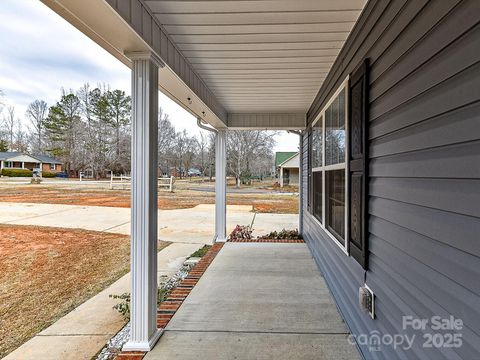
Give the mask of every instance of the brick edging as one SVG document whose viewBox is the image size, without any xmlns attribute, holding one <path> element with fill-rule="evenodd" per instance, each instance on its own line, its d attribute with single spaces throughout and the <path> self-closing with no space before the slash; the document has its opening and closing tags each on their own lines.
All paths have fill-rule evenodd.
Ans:
<svg viewBox="0 0 480 360">
<path fill-rule="evenodd" d="M 222 248 L 225 243 L 215 243 L 193 268 L 189 271 L 187 276 L 172 290 L 166 300 L 162 302 L 157 310 L 157 328 L 164 328 L 169 322 L 204 273 Z M 147 352 L 135 351 L 121 352 L 121 353 L 115 357 L 115 360 L 139 360 L 143 359 Z"/>
<path fill-rule="evenodd" d="M 250 243 L 304 243 L 304 239 L 264 239 L 260 238 L 262 239 L 238 239 L 228 240 L 228 242 Z"/>
</svg>

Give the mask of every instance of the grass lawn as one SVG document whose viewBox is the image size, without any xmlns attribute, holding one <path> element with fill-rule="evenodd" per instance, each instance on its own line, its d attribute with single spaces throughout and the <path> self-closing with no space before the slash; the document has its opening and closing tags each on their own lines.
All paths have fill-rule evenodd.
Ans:
<svg viewBox="0 0 480 360">
<path fill-rule="evenodd" d="M 33 336 L 128 272 L 130 247 L 129 236 L 124 235 L 74 229 L 27 226 L 0 225 L 0 358 Z M 170 243 L 160 242 L 159 250 Z"/>
<path fill-rule="evenodd" d="M 119 207 L 130 208 L 130 190 L 118 190 L 82 188 L 81 186 L 71 187 L 59 185 L 54 186 L 36 185 L 19 185 L 10 184 L 1 186 L 2 202 L 18 202 L 41 203 Z M 227 198 L 228 205 L 252 205 L 255 211 L 261 213 L 273 213 L 294 214 L 298 213 L 298 196 L 285 195 L 228 193 Z M 200 204 L 215 204 L 215 192 L 195 191 L 185 187 L 190 185 L 186 183 L 180 186 L 172 193 L 165 191 L 159 191 L 158 202 L 159 209 L 175 209 L 190 208 Z"/>
</svg>

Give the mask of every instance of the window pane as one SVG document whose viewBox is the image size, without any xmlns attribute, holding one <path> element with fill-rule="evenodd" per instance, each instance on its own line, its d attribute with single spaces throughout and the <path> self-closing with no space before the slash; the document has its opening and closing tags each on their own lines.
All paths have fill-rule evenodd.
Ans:
<svg viewBox="0 0 480 360">
<path fill-rule="evenodd" d="M 326 172 L 326 224 L 329 229 L 344 246 L 345 228 L 345 169 L 329 171 Z"/>
<path fill-rule="evenodd" d="M 324 119 L 320 118 L 312 129 L 312 167 L 314 168 L 322 166 L 322 155 L 323 137 L 322 130 L 323 120 Z"/>
<path fill-rule="evenodd" d="M 321 223 L 322 221 L 322 173 L 323 172 L 319 171 L 313 173 L 313 214 Z"/>
<path fill-rule="evenodd" d="M 342 91 L 335 99 L 325 112 L 325 165 L 331 165 L 345 162 L 345 91 Z"/>
</svg>

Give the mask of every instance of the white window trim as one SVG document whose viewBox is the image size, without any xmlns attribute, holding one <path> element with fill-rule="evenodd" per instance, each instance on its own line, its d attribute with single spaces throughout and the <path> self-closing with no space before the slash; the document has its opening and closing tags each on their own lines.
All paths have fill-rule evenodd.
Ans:
<svg viewBox="0 0 480 360">
<path fill-rule="evenodd" d="M 337 246 L 348 256 L 349 254 L 349 243 L 347 240 L 349 237 L 349 226 L 348 222 L 349 216 L 349 208 L 348 204 L 349 194 L 349 166 L 348 155 L 349 151 L 348 120 L 348 107 L 349 103 L 348 90 L 349 77 L 348 75 L 320 112 L 312 123 L 312 127 L 322 118 L 322 167 L 316 167 L 311 169 L 312 173 L 315 172 L 322 171 L 322 223 L 311 213 L 313 219 L 324 231 Z M 345 162 L 340 164 L 325 165 L 325 111 L 342 91 L 345 91 Z M 345 168 L 345 228 L 344 245 L 341 244 L 337 238 L 329 231 L 325 225 L 326 215 L 326 203 L 325 182 L 326 178 L 325 173 L 330 170 L 340 170 Z"/>
<path fill-rule="evenodd" d="M 50 170 L 54 170 L 55 172 L 56 168 L 56 164 L 54 163 L 50 163 Z"/>
</svg>

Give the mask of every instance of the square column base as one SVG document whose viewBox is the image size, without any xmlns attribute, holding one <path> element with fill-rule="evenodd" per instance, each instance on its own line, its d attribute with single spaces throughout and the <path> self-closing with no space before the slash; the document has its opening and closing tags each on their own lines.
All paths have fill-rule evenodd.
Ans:
<svg viewBox="0 0 480 360">
<path fill-rule="evenodd" d="M 133 342 L 129 340 L 122 348 L 122 351 L 144 351 L 146 352 L 151 351 L 163 333 L 163 329 L 157 329 L 148 341 L 149 342 Z"/>
<path fill-rule="evenodd" d="M 214 239 L 214 243 L 223 243 L 227 242 L 228 238 L 223 238 L 217 237 Z"/>
</svg>

